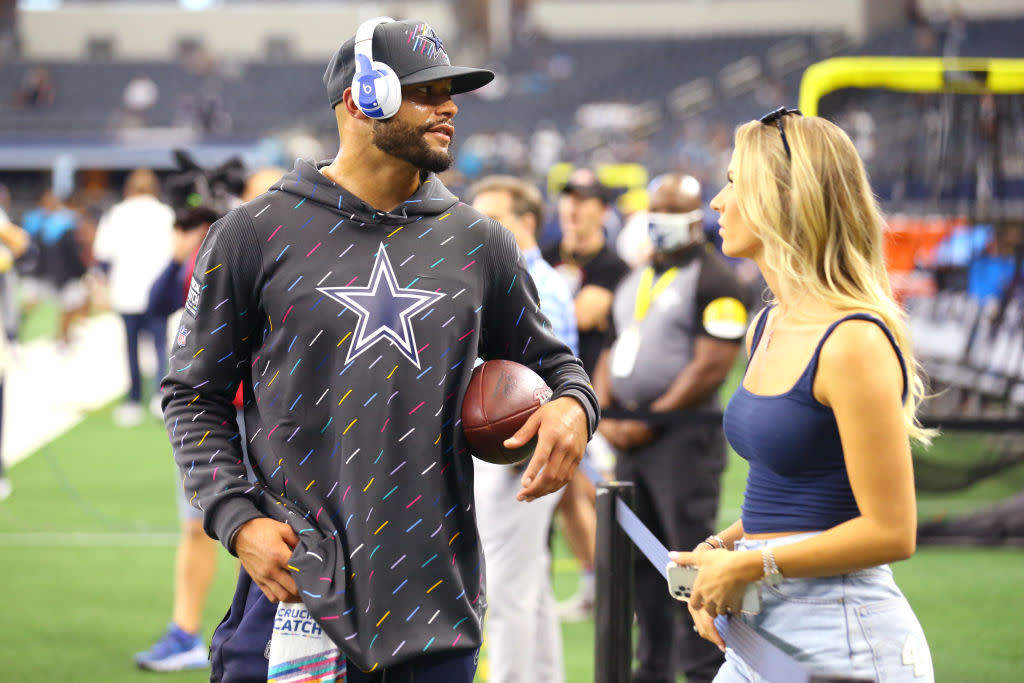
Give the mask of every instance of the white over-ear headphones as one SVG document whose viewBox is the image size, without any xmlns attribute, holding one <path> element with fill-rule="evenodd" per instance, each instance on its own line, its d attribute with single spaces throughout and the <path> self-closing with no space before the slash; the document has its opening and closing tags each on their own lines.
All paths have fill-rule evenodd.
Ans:
<svg viewBox="0 0 1024 683">
<path fill-rule="evenodd" d="M 351 86 L 355 102 L 360 111 L 370 118 L 377 119 L 386 119 L 396 115 L 401 103 L 401 85 L 398 77 L 389 65 L 373 60 L 372 51 L 373 34 L 378 25 L 395 21 L 389 17 L 378 17 L 362 22 L 356 33 L 354 46 L 355 70 Z"/>
</svg>

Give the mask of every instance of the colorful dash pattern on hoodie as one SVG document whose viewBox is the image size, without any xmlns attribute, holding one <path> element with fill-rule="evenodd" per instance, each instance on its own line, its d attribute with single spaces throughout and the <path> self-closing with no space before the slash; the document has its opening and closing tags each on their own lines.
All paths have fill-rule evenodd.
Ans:
<svg viewBox="0 0 1024 683">
<path fill-rule="evenodd" d="M 288 566 L 312 615 L 353 663 L 366 671 L 439 650 L 479 648 L 484 608 L 484 563 L 475 524 L 471 458 L 458 422 L 461 403 L 476 357 L 512 359 L 536 370 L 560 396 L 574 396 L 587 410 L 591 433 L 597 421 L 597 399 L 577 358 L 554 335 L 538 307 L 536 290 L 511 233 L 455 198 L 434 175 L 426 176 L 418 191 L 396 210 L 380 213 L 329 180 L 308 162 L 302 161 L 268 193 L 232 211 L 213 226 L 200 252 L 164 385 L 165 419 L 184 487 L 193 504 L 204 511 L 204 528 L 228 547 L 242 523 L 265 515 L 292 525 L 300 540 Z M 242 382 L 249 455 L 257 481 L 246 479 L 231 400 Z"/>
</svg>

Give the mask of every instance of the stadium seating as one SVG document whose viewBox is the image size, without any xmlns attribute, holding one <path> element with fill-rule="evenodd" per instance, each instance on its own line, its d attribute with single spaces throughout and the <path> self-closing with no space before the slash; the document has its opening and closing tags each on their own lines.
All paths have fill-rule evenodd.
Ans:
<svg viewBox="0 0 1024 683">
<path fill-rule="evenodd" d="M 570 135 L 579 105 L 589 102 L 653 103 L 662 123 L 660 128 L 671 128 L 673 122 L 667 96 L 677 87 L 705 76 L 713 85 L 714 100 L 704 117 L 732 126 L 765 108 L 753 92 L 727 93 L 721 81 L 723 70 L 742 59 L 753 60 L 765 74 L 777 74 L 787 102 L 795 102 L 803 63 L 828 56 L 824 44 L 836 46 L 818 36 L 794 34 L 778 36 L 738 36 L 706 37 L 684 40 L 652 39 L 540 41 L 515 47 L 492 65 L 503 79 L 503 93 L 497 97 L 477 97 L 460 115 L 460 139 L 482 130 L 503 130 L 526 136 L 540 119 L 550 121 Z M 222 66 L 226 76 L 215 78 L 191 74 L 182 64 L 147 62 L 137 63 L 113 61 L 45 63 L 57 87 L 57 102 L 51 107 L 15 112 L 7 105 L 29 63 L 10 63 L 0 69 L 0 98 L 5 116 L 0 117 L 0 137 L 32 133 L 66 139 L 68 133 L 84 136 L 107 134 L 118 125 L 118 112 L 125 83 L 137 73 L 147 73 L 158 85 L 161 99 L 149 116 L 149 125 L 162 127 L 182 124 L 195 97 L 211 91 L 220 98 L 233 124 L 227 129 L 206 134 L 237 139 L 256 139 L 281 128 L 305 127 L 329 134 L 332 120 L 325 108 L 320 79 L 323 63 L 278 61 Z M 1008 56 L 1019 53 L 1019 37 L 1024 31 L 1024 21 L 971 22 L 959 50 L 965 55 Z M 846 54 L 907 54 L 914 41 L 912 28 L 900 27 L 871 37 L 862 45 L 845 48 Z M 781 74 L 795 54 L 798 63 Z"/>
</svg>

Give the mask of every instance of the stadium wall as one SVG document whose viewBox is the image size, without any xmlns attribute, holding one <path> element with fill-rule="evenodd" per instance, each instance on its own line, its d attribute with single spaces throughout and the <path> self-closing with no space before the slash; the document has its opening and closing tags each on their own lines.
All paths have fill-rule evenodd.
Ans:
<svg viewBox="0 0 1024 683">
<path fill-rule="evenodd" d="M 902 12 L 900 4 L 886 0 L 830 0 L 827 4 L 814 0 L 721 0 L 717 2 L 666 2 L 662 0 L 638 0 L 625 6 L 615 2 L 586 2 L 586 12 L 581 12 L 583 2 L 564 0 L 560 2 L 536 2 L 532 8 L 534 23 L 549 34 L 567 38 L 584 38 L 598 36 L 614 36 L 623 38 L 693 36 L 703 37 L 734 34 L 811 33 L 843 33 L 853 38 L 861 38 L 880 25 L 889 25 L 901 19 Z"/>
<path fill-rule="evenodd" d="M 953 9 L 957 8 L 964 17 L 976 20 L 993 19 L 1005 17 L 1019 17 L 1024 11 L 1020 0 L 970 0 L 966 2 L 955 0 L 915 0 L 920 12 L 925 16 L 931 18 L 939 18 L 948 16 Z"/>
<path fill-rule="evenodd" d="M 91 38 L 111 39 L 115 59 L 164 60 L 175 55 L 179 39 L 192 39 L 214 48 L 220 55 L 244 59 L 263 59 L 269 39 L 285 39 L 290 45 L 291 57 L 300 60 L 322 60 L 336 48 L 340 39 L 363 19 L 394 9 L 372 2 L 323 3 L 319 2 L 231 4 L 201 11 L 186 11 L 166 2 L 85 3 L 53 10 L 20 9 L 18 19 L 26 59 L 62 60 L 83 58 Z M 799 32 L 842 33 L 856 40 L 904 20 L 904 3 L 891 0 L 690 0 L 637 0 L 625 6 L 620 0 L 536 0 L 531 6 L 531 23 L 538 31 L 553 38 L 675 36 L 790 33 Z M 414 0 L 402 3 L 402 15 L 429 20 L 442 35 L 455 35 L 454 0 Z M 959 5 L 964 16 L 972 20 L 1021 15 L 1021 0 L 973 0 Z M 916 0 L 924 16 L 945 17 L 954 4 L 949 0 Z"/>
<path fill-rule="evenodd" d="M 320 2 L 229 4 L 201 11 L 186 11 L 171 3 L 123 3 L 81 3 L 52 10 L 21 9 L 18 18 L 26 59 L 63 60 L 83 58 L 91 38 L 109 39 L 116 59 L 161 60 L 175 56 L 179 40 L 192 40 L 214 48 L 219 55 L 243 59 L 263 59 L 270 39 L 282 39 L 289 44 L 292 59 L 324 60 L 359 21 L 392 9 L 373 2 L 331 3 Z M 805 32 L 842 33 L 856 40 L 903 20 L 903 3 L 890 0 L 732 0 L 682 2 L 677 0 L 635 0 L 626 6 L 618 0 L 538 0 L 531 5 L 530 23 L 542 34 L 555 38 L 618 38 L 760 34 Z M 455 35 L 456 23 L 450 0 L 414 0 L 402 4 L 402 15 L 429 20 L 442 35 Z M 986 12 L 1010 11 L 1020 0 L 978 0 L 969 4 L 969 16 L 984 16 Z M 938 6 L 940 0 L 925 2 Z"/>
<path fill-rule="evenodd" d="M 189 11 L 164 3 L 119 5 L 98 2 L 96 6 L 82 5 L 51 11 L 21 10 L 18 19 L 24 58 L 42 60 L 74 60 L 86 55 L 88 42 L 94 38 L 111 39 L 115 59 L 130 60 L 164 60 L 175 57 L 180 39 L 194 40 L 214 50 L 218 56 L 245 59 L 265 58 L 268 39 L 289 40 L 292 57 L 297 60 L 325 61 L 361 21 L 384 13 L 387 9 L 375 3 L 296 3 L 279 5 L 272 3 L 232 5 L 199 11 Z M 428 20 L 442 36 L 452 35 L 455 24 L 447 3 L 441 0 L 404 3 L 404 16 Z"/>
</svg>

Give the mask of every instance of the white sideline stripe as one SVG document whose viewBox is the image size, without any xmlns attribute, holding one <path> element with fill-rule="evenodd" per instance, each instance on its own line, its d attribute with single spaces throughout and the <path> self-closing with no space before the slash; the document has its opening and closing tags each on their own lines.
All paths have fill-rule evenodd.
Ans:
<svg viewBox="0 0 1024 683">
<path fill-rule="evenodd" d="M 56 532 L 52 533 L 40 532 L 0 532 L 0 547 L 33 547 L 44 546 L 52 548 L 57 547 L 137 547 L 144 546 L 167 547 L 176 546 L 180 532 L 163 531 L 161 532 Z"/>
<path fill-rule="evenodd" d="M 106 313 L 90 317 L 75 329 L 73 345 L 65 352 L 59 352 L 53 340 L 38 340 L 19 346 L 12 356 L 5 378 L 5 387 L 2 444 L 3 461 L 6 467 L 10 468 L 79 423 L 88 412 L 96 410 L 126 393 L 129 386 L 123 324 L 117 314 Z M 146 337 L 140 345 L 140 361 L 144 375 L 155 367 L 155 357 Z"/>
</svg>

